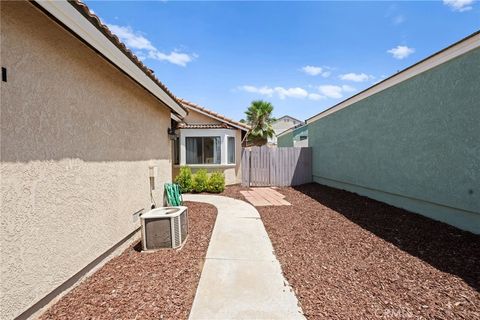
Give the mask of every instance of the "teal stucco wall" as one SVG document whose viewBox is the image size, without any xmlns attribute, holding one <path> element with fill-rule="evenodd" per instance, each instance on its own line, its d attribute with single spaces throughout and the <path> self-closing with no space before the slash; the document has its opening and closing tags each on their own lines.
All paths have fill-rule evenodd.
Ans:
<svg viewBox="0 0 480 320">
<path fill-rule="evenodd" d="M 282 135 L 277 138 L 277 147 L 293 147 L 293 132 L 291 131 L 287 133 Z"/>
<path fill-rule="evenodd" d="M 293 130 L 293 138 L 292 136 L 293 141 L 297 141 L 295 142 L 301 141 L 300 138 L 302 136 L 307 136 L 308 138 L 308 126 L 306 125 L 299 127 Z"/>
<path fill-rule="evenodd" d="M 309 123 L 309 144 L 313 149 L 313 176 L 315 182 L 355 192 L 450 224 L 475 233 L 480 234 L 480 48 L 463 55 L 329 115 Z"/>
<path fill-rule="evenodd" d="M 309 126 L 306 125 L 296 128 L 289 132 L 278 137 L 277 140 L 277 147 L 293 147 L 294 145 L 294 141 L 300 141 L 300 136 L 307 136 L 308 138 L 308 127 Z"/>
</svg>

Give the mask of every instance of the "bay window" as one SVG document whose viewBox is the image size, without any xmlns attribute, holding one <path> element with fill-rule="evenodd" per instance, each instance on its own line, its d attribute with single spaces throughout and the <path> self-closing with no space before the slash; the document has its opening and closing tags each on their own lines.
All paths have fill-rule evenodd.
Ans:
<svg viewBox="0 0 480 320">
<path fill-rule="evenodd" d="M 179 161 L 178 165 L 182 165 L 198 167 L 211 167 L 234 166 L 237 160 L 236 147 L 237 139 L 236 141 L 237 129 L 206 129 L 188 128 L 179 130 L 179 136 L 178 147 Z"/>
</svg>

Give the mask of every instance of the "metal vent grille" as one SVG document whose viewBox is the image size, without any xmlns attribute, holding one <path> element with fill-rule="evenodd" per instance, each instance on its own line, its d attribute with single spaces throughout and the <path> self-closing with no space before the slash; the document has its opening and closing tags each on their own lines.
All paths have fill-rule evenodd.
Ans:
<svg viewBox="0 0 480 320">
<path fill-rule="evenodd" d="M 180 216 L 184 215 L 182 213 L 182 215 L 175 217 L 171 220 L 173 220 L 173 234 L 174 232 L 172 239 L 173 237 L 173 246 L 176 247 L 180 245 L 181 243 L 181 237 L 180 232 L 181 234 L 180 225 Z"/>
<path fill-rule="evenodd" d="M 184 242 L 187 236 L 188 232 L 188 209 L 187 209 L 179 216 L 180 220 L 180 224 L 181 240 L 182 244 Z"/>
</svg>

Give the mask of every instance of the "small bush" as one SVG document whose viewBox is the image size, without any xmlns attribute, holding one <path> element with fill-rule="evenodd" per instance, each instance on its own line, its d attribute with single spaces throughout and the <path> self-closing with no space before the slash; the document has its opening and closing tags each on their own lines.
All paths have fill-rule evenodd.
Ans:
<svg viewBox="0 0 480 320">
<path fill-rule="evenodd" d="M 221 172 L 213 172 L 210 176 L 209 180 L 208 181 L 207 190 L 208 192 L 217 193 L 223 192 L 225 188 L 225 177 L 223 173 Z"/>
<path fill-rule="evenodd" d="M 184 167 L 180 167 L 180 171 L 178 175 L 176 176 L 175 181 L 180 187 L 182 193 L 187 193 L 192 191 L 193 189 L 193 181 L 191 169 L 188 167 L 182 166 Z"/>
<path fill-rule="evenodd" d="M 208 179 L 208 174 L 206 169 L 199 169 L 195 174 L 193 180 L 193 191 L 198 192 L 202 192 L 207 190 Z"/>
</svg>

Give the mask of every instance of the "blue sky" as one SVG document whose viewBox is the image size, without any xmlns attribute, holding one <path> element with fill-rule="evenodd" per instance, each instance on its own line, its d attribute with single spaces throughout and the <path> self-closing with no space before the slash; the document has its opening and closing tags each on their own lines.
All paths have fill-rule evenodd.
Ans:
<svg viewBox="0 0 480 320">
<path fill-rule="evenodd" d="M 275 108 L 274 115 L 278 117 L 287 114 L 303 120 L 327 108 L 480 29 L 480 3 L 470 0 L 443 0 L 445 1 L 401 2 L 324 1 L 320 2 L 231 2 L 121 1 L 86 1 L 87 5 L 135 52 L 176 95 L 238 120 L 253 99 L 262 99 L 272 102 Z"/>
</svg>

